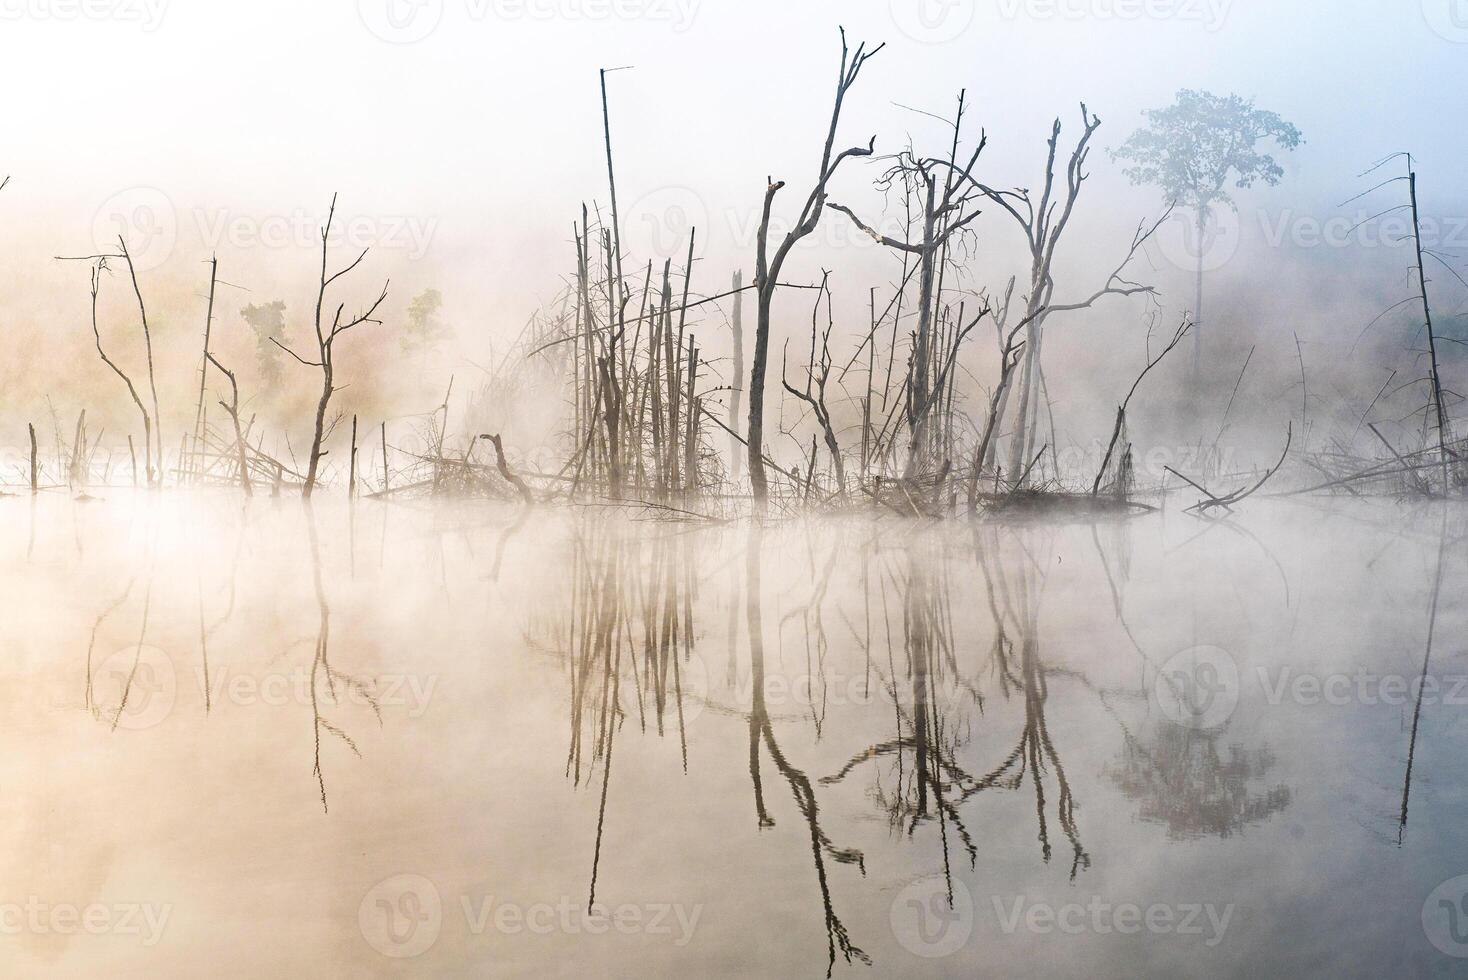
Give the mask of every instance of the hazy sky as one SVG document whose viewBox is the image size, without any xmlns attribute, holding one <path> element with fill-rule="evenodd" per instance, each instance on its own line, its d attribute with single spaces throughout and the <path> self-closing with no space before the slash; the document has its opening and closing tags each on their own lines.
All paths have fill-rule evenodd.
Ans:
<svg viewBox="0 0 1468 980">
<path fill-rule="evenodd" d="M 1410 148 L 1419 158 L 1425 213 L 1448 220 L 1468 212 L 1461 184 L 1468 134 L 1462 123 L 1468 60 L 1468 0 L 739 0 L 254 0 L 0 0 L 0 70 L 7 81 L 0 172 L 14 175 L 0 200 L 0 317 L 39 317 L 43 326 L 85 331 L 85 289 L 85 270 L 50 257 L 88 252 L 125 228 L 153 286 L 201 307 L 202 259 L 217 248 L 223 275 L 261 299 L 284 296 L 297 316 L 312 285 L 316 224 L 338 190 L 345 245 L 377 244 L 365 275 L 393 277 L 395 309 L 424 286 L 439 286 L 462 337 L 504 336 L 555 293 L 572 264 L 571 228 L 583 201 L 606 200 L 597 67 L 634 66 L 611 76 L 611 109 L 625 237 L 635 264 L 683 253 L 685 224 L 699 225 L 697 293 L 720 289 L 736 266 L 752 266 L 751 236 L 767 174 L 792 182 L 779 203 L 788 210 L 804 192 L 817 160 L 839 56 L 837 25 L 855 42 L 886 43 L 849 97 L 840 142 L 941 148 L 944 127 L 914 110 L 948 113 L 959 89 L 967 88 L 971 127 L 985 126 L 991 143 L 979 170 L 995 185 L 1037 184 L 1049 121 L 1059 113 L 1073 136 L 1080 99 L 1104 119 L 1072 251 L 1064 260 L 1107 270 L 1138 220 L 1159 207 L 1154 191 L 1130 188 L 1105 153 L 1182 86 L 1253 96 L 1303 129 L 1307 143 L 1284 158 L 1284 183 L 1242 193 L 1233 269 L 1272 268 L 1268 239 L 1310 247 L 1311 222 L 1365 216 L 1373 202 L 1335 207 L 1366 184 L 1356 175 L 1384 153 Z M 832 220 L 789 272 L 807 280 L 832 267 L 843 305 L 862 307 L 872 270 L 891 272 L 892 258 Z M 871 189 L 876 163 L 845 170 L 832 192 L 881 221 L 882 198 Z M 1189 278 L 1163 254 L 1157 273 L 1177 311 L 1189 304 Z M 1013 228 L 986 215 L 980 240 L 1012 251 Z M 1443 235 L 1468 246 L 1461 220 Z M 1272 286 L 1319 294 L 1319 283 Z M 1400 270 L 1383 264 L 1386 287 Z"/>
</svg>

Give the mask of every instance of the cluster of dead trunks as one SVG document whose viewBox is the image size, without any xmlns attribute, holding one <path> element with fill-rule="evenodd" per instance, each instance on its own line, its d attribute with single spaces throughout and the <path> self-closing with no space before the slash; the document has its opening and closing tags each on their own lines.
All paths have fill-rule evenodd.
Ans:
<svg viewBox="0 0 1468 980">
<path fill-rule="evenodd" d="M 689 229 L 682 269 L 668 259 L 631 266 L 623 248 L 606 71 L 600 76 L 609 213 L 583 205 L 574 230 L 576 264 L 555 319 L 539 324 L 533 343 L 517 348 L 518 365 L 546 367 L 567 384 L 568 436 L 557 472 L 512 465 L 498 434 L 473 434 L 456 451 L 446 447 L 449 400 L 433 413 L 418 449 L 396 448 L 397 472 L 390 466 L 387 421 L 379 422 L 381 472 L 370 481 L 358 459 L 358 419 L 353 415 L 346 475 L 349 495 L 449 494 L 535 502 L 552 499 L 630 502 L 676 515 L 721 516 L 752 500 L 755 511 L 868 507 L 919 517 L 995 511 L 1129 512 L 1139 509 L 1127 412 L 1143 381 L 1195 326 L 1186 315 L 1154 355 L 1150 328 L 1145 365 L 1119 403 L 1100 465 L 1087 486 L 1066 486 L 1056 455 L 1055 421 L 1041 352 L 1052 317 L 1091 308 L 1105 298 L 1155 298 L 1154 287 L 1128 279 L 1127 268 L 1168 215 L 1140 223 L 1108 276 L 1068 301 L 1057 300 L 1055 260 L 1088 177 L 1087 162 L 1101 120 L 1081 104 L 1076 141 L 1063 148 L 1061 119 L 1053 122 L 1037 189 L 991 187 L 977 171 L 988 136 L 966 133 L 964 93 L 959 92 L 947 143 L 926 155 L 909 146 L 886 160 L 876 186 L 906 214 L 900 235 L 880 232 L 855 209 L 830 198 L 828 187 L 843 163 L 874 156 L 876 139 L 837 150 L 843 105 L 867 62 L 883 48 L 849 47 L 843 31 L 833 105 L 816 173 L 785 233 L 772 232 L 775 201 L 787 182 L 768 179 L 756 234 L 753 281 L 736 272 L 728 289 L 701 296 L 693 291 L 697 229 Z M 308 498 L 325 475 L 326 444 L 346 418 L 334 409 L 337 340 L 362 323 L 378 323 L 387 283 L 355 314 L 333 296 L 368 253 L 331 272 L 328 242 L 337 203 L 334 197 L 322 231 L 312 350 L 304 354 L 276 341 L 296 362 L 320 375 L 309 453 L 303 465 L 268 452 L 254 416 L 245 419 L 237 377 L 211 347 L 218 268 L 212 260 L 194 426 L 181 438 L 173 474 L 178 483 L 297 490 Z M 89 264 L 93 332 L 99 357 L 123 383 L 142 421 L 142 466 L 129 436 L 133 481 L 159 487 L 167 472 L 147 308 L 127 244 L 121 237 L 115 252 L 74 257 Z M 1435 420 L 1436 445 L 1401 453 L 1372 427 L 1391 458 L 1366 461 L 1348 453 L 1298 454 L 1325 478 L 1307 489 L 1451 494 L 1467 485 L 1462 442 L 1451 439 L 1418 240 L 1419 281 L 1431 361 L 1429 421 Z M 806 284 L 781 281 L 786 259 L 824 220 L 846 222 L 900 259 L 901 278 L 884 303 L 869 289 L 869 320 L 844 364 L 831 351 L 834 320 L 830 272 Z M 124 265 L 136 303 L 147 367 L 146 390 L 122 370 L 105 349 L 97 322 L 97 299 L 104 272 Z M 1024 245 L 1027 270 L 996 295 L 960 288 L 981 210 L 1013 225 Z M 777 433 L 799 453 L 796 465 L 777 463 L 765 421 L 775 297 L 813 294 L 804 365 L 782 345 Z M 1207 474 L 1169 473 L 1202 496 L 1190 511 L 1221 514 L 1255 493 L 1282 468 L 1296 433 L 1291 425 L 1278 463 L 1224 491 L 1207 487 Z M 991 330 L 997 374 L 978 413 L 966 409 L 956 381 L 966 342 Z M 710 357 L 695 336 L 690 312 L 729 299 L 732 358 Z M 215 399 L 228 425 L 210 424 L 210 375 L 229 395 Z M 81 421 L 67 467 L 73 486 L 86 443 Z M 753 347 L 746 358 L 745 301 L 754 300 Z M 31 484 L 39 485 L 32 431 Z M 1410 174 L 1413 220 L 1417 224 L 1415 174 Z M 832 398 L 839 387 L 846 400 L 833 411 Z"/>
</svg>

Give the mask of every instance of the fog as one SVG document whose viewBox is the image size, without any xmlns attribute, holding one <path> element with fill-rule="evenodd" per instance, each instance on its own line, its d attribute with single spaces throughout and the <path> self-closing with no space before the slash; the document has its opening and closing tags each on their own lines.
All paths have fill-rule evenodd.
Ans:
<svg viewBox="0 0 1468 980">
<path fill-rule="evenodd" d="M 353 385 L 342 399 L 374 417 L 431 409 L 451 373 L 460 381 L 509 345 L 532 312 L 555 296 L 575 264 L 571 229 L 583 201 L 608 205 L 596 68 L 633 66 L 609 77 L 625 251 L 638 259 L 682 258 L 688 226 L 697 226 L 695 293 L 722 292 L 736 268 L 750 275 L 765 175 L 793 182 L 774 217 L 786 223 L 816 164 L 837 54 L 837 23 L 856 41 L 887 44 L 846 104 L 841 140 L 857 144 L 874 135 L 878 154 L 945 148 L 948 117 L 959 89 L 967 90 L 969 127 L 990 137 L 978 171 L 997 188 L 1036 183 L 1052 118 L 1075 130 L 1081 100 L 1102 119 L 1087 190 L 1058 260 L 1060 299 L 1085 293 L 1109 269 L 1137 222 L 1161 213 L 1159 192 L 1129 184 L 1106 154 L 1181 87 L 1240 93 L 1300 126 L 1305 144 L 1278 157 L 1285 178 L 1234 193 L 1238 211 L 1209 256 L 1209 335 L 1219 341 L 1205 392 L 1156 390 L 1137 410 L 1213 426 L 1245 353 L 1259 344 L 1248 408 L 1236 421 L 1243 449 L 1272 441 L 1283 411 L 1265 412 L 1296 374 L 1294 335 L 1299 335 L 1325 417 L 1342 410 L 1353 420 L 1392 368 L 1411 326 L 1390 318 L 1353 348 L 1367 322 L 1407 294 L 1412 257 L 1395 230 L 1359 220 L 1399 202 L 1392 191 L 1339 207 L 1372 183 L 1357 176 L 1386 153 L 1409 150 L 1420 170 L 1422 207 L 1446 252 L 1465 244 L 1468 206 L 1455 175 L 1468 147 L 1453 118 L 1463 49 L 1449 4 L 1191 2 L 874 4 L 508 3 L 237 5 L 119 0 L 88 16 L 60 3 L 13 2 L 0 48 L 13 89 L 37 94 L 8 100 L 0 245 L 0 311 L 14 350 L 5 367 L 7 430 L 42 419 L 48 394 L 70 419 L 84 400 L 98 418 L 125 408 L 86 396 L 109 382 L 90 353 L 85 272 L 53 256 L 92 253 L 125 229 L 140 256 L 166 364 L 165 429 L 188 423 L 189 369 L 203 321 L 207 256 L 218 253 L 221 269 L 220 343 L 240 343 L 242 305 L 283 299 L 290 327 L 308 330 L 319 228 L 332 194 L 340 192 L 343 254 L 371 245 L 371 275 L 392 280 L 385 320 L 343 366 Z M 1067 446 L 1100 438 L 1086 420 L 1106 415 L 1144 356 L 1140 304 L 1103 302 L 1054 331 L 1058 435 Z M 865 325 L 868 286 L 895 282 L 896 258 L 832 214 L 798 249 L 788 277 L 810 283 L 830 268 L 839 324 L 852 335 Z M 438 288 L 455 345 L 418 383 L 406 386 L 393 362 L 410 298 Z M 1141 268 L 1169 322 L 1193 307 L 1190 249 L 1181 224 L 1146 250 Z M 977 221 L 964 288 L 998 291 L 1023 260 L 1017 232 L 997 212 Z M 873 184 L 882 162 L 845 167 L 831 193 L 872 220 L 897 219 Z M 299 442 L 310 396 L 248 384 L 250 396 Z M 728 303 L 696 311 L 710 350 L 721 344 Z M 781 302 L 782 335 L 809 315 L 793 298 Z M 1167 441 L 1196 439 L 1185 423 Z M 1439 268 L 1444 293 L 1459 286 Z"/>
<path fill-rule="evenodd" d="M 0 822 L 16 843 L 0 878 L 0 973 L 65 976 L 537 976 L 1448 975 L 1464 957 L 1464 628 L 1468 239 L 1463 89 L 1468 17 L 1461 0 L 810 0 L 336 0 L 322 4 L 184 0 L 0 0 L 0 75 L 8 80 L 0 160 L 0 567 L 6 754 Z"/>
</svg>

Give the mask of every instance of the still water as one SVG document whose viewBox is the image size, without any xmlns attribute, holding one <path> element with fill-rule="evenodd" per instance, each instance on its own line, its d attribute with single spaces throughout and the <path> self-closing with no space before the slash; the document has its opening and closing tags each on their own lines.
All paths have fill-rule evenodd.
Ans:
<svg viewBox="0 0 1468 980">
<path fill-rule="evenodd" d="M 1255 500 L 1225 523 L 1168 510 L 1108 523 L 917 524 L 895 518 L 695 527 L 600 510 L 524 513 L 495 507 L 298 501 L 107 492 L 101 500 L 13 497 L 0 501 L 5 593 L 0 824 L 12 845 L 0 862 L 0 958 L 5 976 L 953 976 L 1459 976 L 1468 971 L 1468 584 L 1463 513 L 1388 503 Z"/>
</svg>

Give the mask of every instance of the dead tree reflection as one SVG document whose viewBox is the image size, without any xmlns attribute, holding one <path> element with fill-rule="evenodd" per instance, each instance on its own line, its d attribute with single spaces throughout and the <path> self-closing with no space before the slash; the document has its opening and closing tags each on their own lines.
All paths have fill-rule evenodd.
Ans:
<svg viewBox="0 0 1468 980">
<path fill-rule="evenodd" d="M 999 562 L 991 528 L 989 541 L 978 547 L 978 561 L 996 631 L 987 664 L 1004 701 L 1019 700 L 1024 714 L 1017 744 L 997 765 L 976 776 L 959 759 L 971 739 L 970 707 L 982 714 L 986 704 L 975 685 L 961 676 L 955 653 L 948 561 L 932 537 L 912 537 L 905 543 L 905 576 L 892 578 L 901 596 L 904 662 L 894 664 L 889 640 L 888 677 L 883 687 L 894 706 L 895 736 L 857 754 L 822 783 L 836 784 L 867 763 L 875 764 L 870 794 L 895 828 L 904 827 L 911 837 L 919 825 L 936 819 L 948 875 L 951 825 L 974 867 L 978 852 L 960 808 L 988 789 L 1021 790 L 1027 777 L 1034 794 L 1038 838 L 1043 861 L 1052 857 L 1046 780 L 1052 773 L 1056 789 L 1055 817 L 1072 851 L 1070 878 L 1091 864 L 1080 838 L 1070 783 L 1047 724 L 1048 673 L 1039 652 L 1038 616 L 1043 574 L 1031 557 L 1008 566 Z"/>
<path fill-rule="evenodd" d="M 1405 836 L 1413 768 L 1415 758 L 1423 698 L 1423 691 L 1427 684 L 1441 591 L 1444 556 L 1448 539 L 1447 530 L 1447 511 L 1444 510 L 1438 536 L 1438 546 L 1433 585 L 1429 607 L 1423 663 L 1417 684 L 1404 776 L 1397 840 L 1399 846 L 1403 843 Z"/>
<path fill-rule="evenodd" d="M 821 895 L 828 946 L 827 978 L 831 977 L 838 951 L 849 964 L 854 958 L 870 966 L 871 958 L 852 942 L 844 924 L 834 910 L 825 861 L 826 856 L 839 863 L 856 865 L 865 877 L 864 857 L 860 850 L 836 847 L 820 826 L 818 802 L 808 776 L 790 763 L 777 743 L 766 702 L 761 581 L 762 528 L 756 524 L 750 529 L 746 557 L 746 610 L 751 662 L 751 706 L 749 718 L 749 763 L 758 824 L 762 829 L 776 826 L 766 806 L 761 771 L 761 742 L 779 772 L 789 783 L 795 802 L 810 832 L 812 857 Z"/>
<path fill-rule="evenodd" d="M 95 673 L 94 668 L 94 660 L 97 635 L 103 624 L 115 611 L 126 603 L 135 584 L 135 579 L 129 579 L 125 588 L 119 596 L 103 608 L 95 620 L 90 632 L 86 654 L 85 667 L 86 671 L 84 697 L 84 706 L 93 717 L 101 720 L 103 716 L 103 709 L 97 701 L 94 686 Z"/>
<path fill-rule="evenodd" d="M 359 760 L 362 754 L 355 742 L 347 732 L 325 716 L 323 707 L 341 705 L 339 685 L 356 693 L 372 710 L 380 727 L 382 723 L 381 707 L 371 685 L 332 667 L 329 657 L 331 630 L 331 613 L 324 582 L 323 567 L 317 522 L 309 500 L 303 502 L 310 547 L 314 590 L 319 614 L 319 624 L 315 640 L 308 689 L 313 718 L 313 775 L 316 779 L 324 814 L 330 811 L 322 761 L 323 733 L 342 741 Z"/>
<path fill-rule="evenodd" d="M 570 673 L 570 730 L 565 772 L 577 786 L 603 758 L 615 732 L 634 706 L 640 731 L 652 727 L 660 737 L 676 729 L 683 769 L 687 771 L 687 744 L 684 717 L 684 672 L 693 655 L 693 557 L 690 544 L 683 535 L 661 535 L 646 542 L 604 524 L 589 521 L 575 532 L 571 561 L 571 608 L 564 626 L 553 623 L 545 627 L 557 653 L 564 656 Z M 626 654 L 631 694 L 621 697 L 622 655 Z M 592 745 L 589 760 L 585 751 L 588 740 Z"/>
<path fill-rule="evenodd" d="M 570 567 L 571 605 L 564 623 L 554 619 L 531 630 L 549 635 L 550 646 L 569 668 L 569 736 L 564 774 L 578 786 L 601 768 L 600 797 L 587 907 L 594 905 L 605 829 L 614 739 L 633 710 L 640 730 L 646 734 L 650 726 L 660 737 L 677 733 L 682 770 L 687 773 L 688 761 L 684 701 L 699 692 L 685 690 L 685 672 L 694 662 L 694 547 L 685 534 L 659 533 L 648 539 L 593 517 L 574 529 Z M 526 638 L 541 647 L 532 635 Z"/>
</svg>

